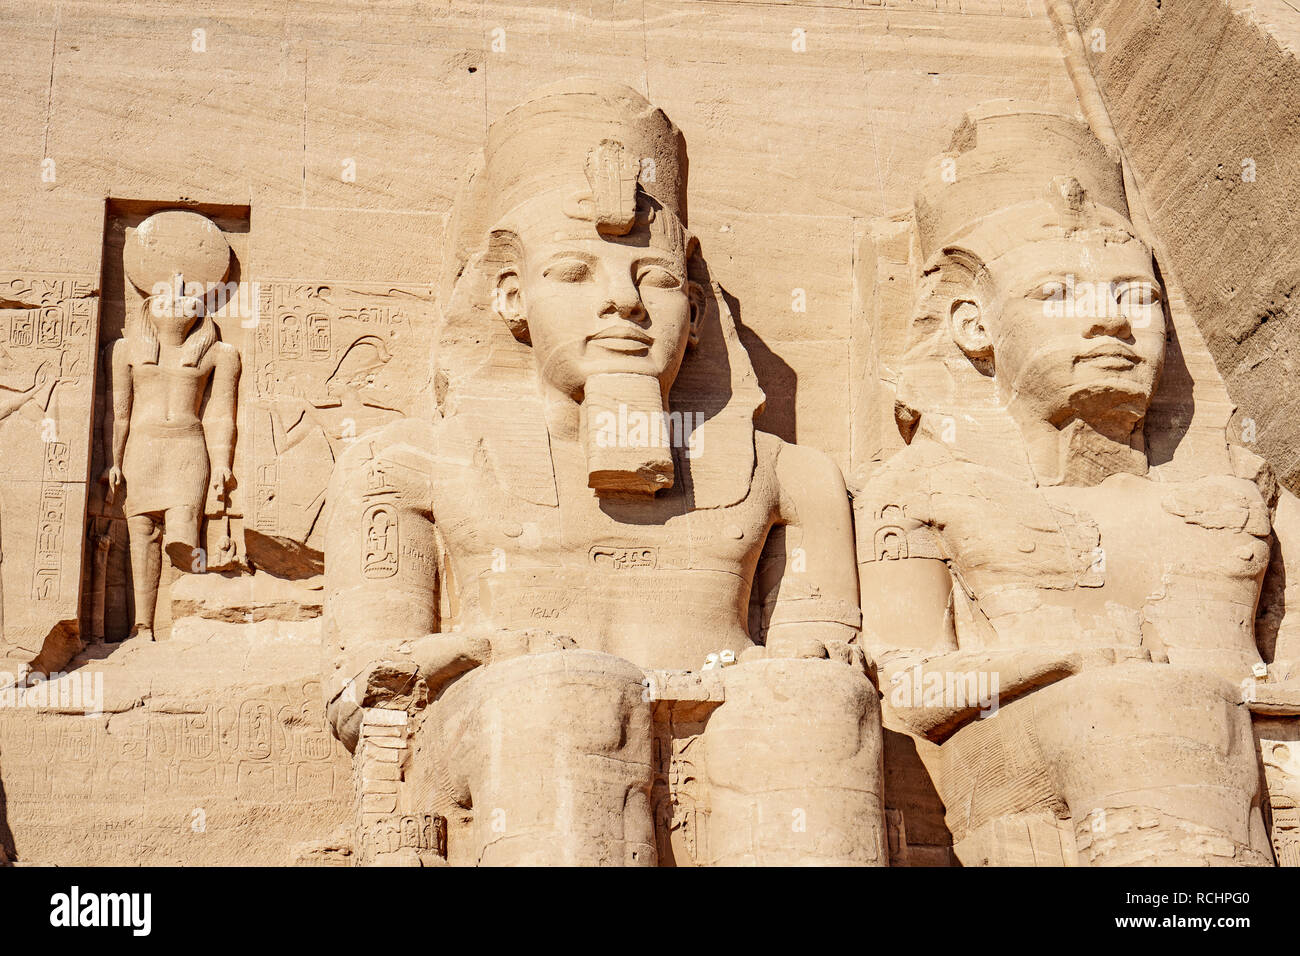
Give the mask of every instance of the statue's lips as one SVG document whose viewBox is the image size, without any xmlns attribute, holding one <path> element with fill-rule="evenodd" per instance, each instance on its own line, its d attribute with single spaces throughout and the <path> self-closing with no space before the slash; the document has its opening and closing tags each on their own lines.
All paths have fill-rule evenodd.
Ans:
<svg viewBox="0 0 1300 956">
<path fill-rule="evenodd" d="M 1142 357 L 1132 350 L 1120 344 L 1113 344 L 1095 348 L 1075 358 L 1075 364 L 1086 362 L 1100 366 L 1121 369 L 1131 368 L 1139 364 L 1143 361 Z"/>
<path fill-rule="evenodd" d="M 644 353 L 655 340 L 643 330 L 635 326 L 627 325 L 606 328 L 589 337 L 588 341 L 595 342 L 604 347 L 615 351 L 632 354 Z"/>
</svg>

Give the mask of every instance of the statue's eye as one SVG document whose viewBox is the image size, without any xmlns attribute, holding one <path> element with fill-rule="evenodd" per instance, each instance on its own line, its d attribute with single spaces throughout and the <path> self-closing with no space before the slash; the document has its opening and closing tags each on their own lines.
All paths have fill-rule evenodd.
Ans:
<svg viewBox="0 0 1300 956">
<path fill-rule="evenodd" d="M 637 281 L 638 286 L 648 286 L 666 289 L 676 289 L 682 285 L 682 281 L 678 276 L 666 269 L 656 266 L 649 266 L 642 269 L 638 274 Z"/>
<path fill-rule="evenodd" d="M 1145 281 L 1134 281 L 1119 284 L 1116 291 L 1116 301 L 1123 307 L 1148 308 L 1155 305 L 1160 299 L 1159 291 L 1154 283 Z"/>
<path fill-rule="evenodd" d="M 591 267 L 586 261 L 575 258 L 562 259 L 552 263 L 543 272 L 544 277 L 555 281 L 576 283 L 585 281 L 591 277 Z"/>
<path fill-rule="evenodd" d="M 1033 287 L 1026 297 L 1043 301 L 1058 301 L 1064 299 L 1066 288 L 1063 282 L 1052 280 Z"/>
</svg>

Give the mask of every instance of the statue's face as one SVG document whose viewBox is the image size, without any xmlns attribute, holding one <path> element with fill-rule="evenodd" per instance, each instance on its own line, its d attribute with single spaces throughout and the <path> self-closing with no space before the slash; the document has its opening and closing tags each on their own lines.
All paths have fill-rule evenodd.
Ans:
<svg viewBox="0 0 1300 956">
<path fill-rule="evenodd" d="M 1149 250 L 1137 239 L 1115 242 L 1056 239 L 1026 243 L 988 264 L 995 299 L 983 314 L 984 330 L 992 353 L 999 390 L 1005 399 L 1031 404 L 1043 417 L 1058 423 L 1074 415 L 1093 422 L 1100 416 L 1116 416 L 1137 421 L 1145 415 L 1161 370 L 1165 346 L 1165 320 Z"/>
<path fill-rule="evenodd" d="M 149 315 L 160 334 L 172 334 L 183 337 L 189 333 L 203 313 L 203 298 L 189 295 L 176 296 L 166 295 L 156 295 L 149 298 Z"/>
<path fill-rule="evenodd" d="M 497 285 L 498 311 L 518 310 L 526 324 L 539 372 L 550 385 L 577 399 L 590 376 L 605 373 L 628 373 L 654 376 L 666 390 L 678 373 L 692 329 L 693 307 L 684 249 L 661 229 L 639 221 L 628 235 L 601 237 L 590 222 L 572 219 L 554 206 L 536 213 L 518 230 L 523 254 L 515 275 L 505 274 Z"/>
</svg>

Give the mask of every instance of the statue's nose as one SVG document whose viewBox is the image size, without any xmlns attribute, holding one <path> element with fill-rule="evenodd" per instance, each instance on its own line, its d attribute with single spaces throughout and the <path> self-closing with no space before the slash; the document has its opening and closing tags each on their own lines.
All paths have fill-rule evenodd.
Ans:
<svg viewBox="0 0 1300 956">
<path fill-rule="evenodd" d="M 625 320 L 641 323 L 646 319 L 647 315 L 637 287 L 630 277 L 625 280 L 611 283 L 608 300 L 601 310 L 601 316 L 608 317 L 615 315 Z"/>
</svg>

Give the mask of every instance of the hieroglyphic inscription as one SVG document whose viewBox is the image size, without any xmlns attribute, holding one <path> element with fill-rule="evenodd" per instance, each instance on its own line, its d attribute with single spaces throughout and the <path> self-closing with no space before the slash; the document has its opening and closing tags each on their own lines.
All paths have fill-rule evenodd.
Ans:
<svg viewBox="0 0 1300 956">
<path fill-rule="evenodd" d="M 187 861 L 216 862 L 237 857 L 242 863 L 283 864 L 288 848 L 320 832 L 331 833 L 346 823 L 351 803 L 351 759 L 326 729 L 318 681 L 305 679 L 258 688 L 247 698 L 219 690 L 184 703 L 145 704 L 95 718 L 21 708 L 6 709 L 0 722 L 0 750 L 4 755 L 4 786 L 9 820 L 20 859 L 49 864 L 104 863 L 125 859 L 142 864 L 175 863 L 182 851 Z"/>
<path fill-rule="evenodd" d="M 62 562 L 62 545 L 66 508 L 66 490 L 62 484 L 47 483 L 42 485 L 35 554 L 32 598 L 38 601 L 56 600 L 59 596 L 59 579 Z"/>
<path fill-rule="evenodd" d="M 198 798 L 224 792 L 239 802 L 274 804 L 317 801 L 347 790 L 348 760 L 325 727 L 318 682 L 308 681 L 265 690 L 264 695 L 243 700 L 196 702 L 189 711 L 178 713 L 140 708 L 103 719 L 11 709 L 0 723 L 0 750 L 4 751 L 7 798 L 14 803 L 46 800 L 139 801 Z"/>
<path fill-rule="evenodd" d="M 362 830 L 362 853 L 368 858 L 377 853 L 393 853 L 403 849 L 430 852 L 440 857 L 446 858 L 447 821 L 445 817 L 430 813 L 385 816 L 365 826 Z"/>
<path fill-rule="evenodd" d="M 1271 840 L 1278 865 L 1290 867 L 1300 866 L 1300 738 L 1300 723 L 1293 719 L 1275 719 L 1257 722 L 1256 727 L 1268 793 L 1271 821 Z"/>
<path fill-rule="evenodd" d="M 92 372 L 98 332 L 98 283 L 93 277 L 30 273 L 0 275 L 0 384 L 10 393 L 28 394 L 24 413 L 7 426 L 0 476 L 4 481 L 5 533 L 10 542 L 29 540 L 22 558 L 9 547 L 11 565 L 22 570 L 7 578 L 11 590 L 6 607 L 6 641 L 34 650 L 55 621 L 75 618 L 82 557 L 75 526 L 85 509 L 87 480 L 90 466 L 89 423 L 94 401 Z"/>
<path fill-rule="evenodd" d="M 652 569 L 657 566 L 657 549 L 652 547 L 635 548 L 596 546 L 590 549 L 589 557 L 592 563 L 598 567 L 610 570 L 625 570 Z"/>
<path fill-rule="evenodd" d="M 413 410 L 413 398 L 424 384 L 421 372 L 428 364 L 420 345 L 432 331 L 432 290 L 426 286 L 275 281 L 258 283 L 260 319 L 250 340 L 255 396 L 248 419 L 253 475 L 250 527 L 263 535 L 305 542 L 320 510 L 334 457 L 363 433 Z"/>
<path fill-rule="evenodd" d="M 363 520 L 364 533 L 363 574 L 366 578 L 379 579 L 393 576 L 398 571 L 398 522 L 396 510 L 388 505 L 381 504 L 372 506 L 366 510 Z"/>
</svg>

